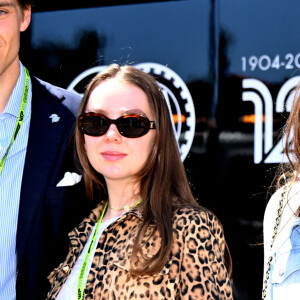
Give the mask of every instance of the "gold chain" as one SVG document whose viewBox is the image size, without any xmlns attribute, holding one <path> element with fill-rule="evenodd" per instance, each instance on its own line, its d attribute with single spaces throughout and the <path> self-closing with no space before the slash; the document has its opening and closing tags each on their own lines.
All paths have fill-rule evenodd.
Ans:
<svg viewBox="0 0 300 300">
<path fill-rule="evenodd" d="M 279 203 L 278 212 L 277 210 L 277 215 L 274 228 L 274 233 L 272 237 L 272 241 L 271 243 L 270 250 L 272 249 L 279 225 L 282 212 L 284 199 L 288 188 L 288 184 L 284 189 L 281 195 L 281 199 Z M 266 296 L 266 293 L 268 285 L 268 281 L 270 273 L 271 263 L 273 258 L 271 254 L 268 260 L 264 283 L 262 294 L 262 300 L 264 300 Z"/>
<path fill-rule="evenodd" d="M 142 200 L 143 199 L 139 199 L 138 202 L 131 206 L 127 205 L 123 206 L 125 207 L 118 208 L 114 207 L 109 204 L 108 203 L 108 207 L 112 209 L 113 210 L 117 211 L 121 211 L 123 210 L 127 212 L 133 208 L 135 208 Z"/>
</svg>

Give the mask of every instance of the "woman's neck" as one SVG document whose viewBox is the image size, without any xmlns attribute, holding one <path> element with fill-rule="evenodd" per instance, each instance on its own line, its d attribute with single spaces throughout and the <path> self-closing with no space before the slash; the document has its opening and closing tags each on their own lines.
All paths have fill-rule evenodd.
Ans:
<svg viewBox="0 0 300 300">
<path fill-rule="evenodd" d="M 108 204 L 105 215 L 103 219 L 104 221 L 114 217 L 118 217 L 122 214 L 129 208 L 131 209 L 140 199 L 140 196 L 138 190 L 137 185 L 132 182 L 124 181 L 120 181 L 108 180 L 106 181 L 108 193 Z"/>
</svg>

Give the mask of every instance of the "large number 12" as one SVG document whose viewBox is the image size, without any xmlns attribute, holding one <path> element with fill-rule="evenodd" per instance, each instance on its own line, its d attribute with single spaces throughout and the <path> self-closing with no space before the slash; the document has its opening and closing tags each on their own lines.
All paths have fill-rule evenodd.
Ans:
<svg viewBox="0 0 300 300">
<path fill-rule="evenodd" d="M 249 78 L 243 80 L 242 85 L 243 89 L 242 98 L 243 101 L 251 101 L 254 105 L 255 122 L 254 129 L 254 163 L 257 164 L 262 162 L 267 163 L 279 163 L 288 161 L 283 153 L 286 137 L 284 136 L 274 146 L 273 137 L 273 100 L 270 91 L 264 83 L 256 79 Z M 286 81 L 281 88 L 277 96 L 275 104 L 275 112 L 280 113 L 285 111 L 290 112 L 295 95 L 294 89 L 299 84 L 300 76 L 295 76 Z M 265 122 L 263 122 L 263 113 L 265 116 Z M 263 155 L 267 155 L 265 159 Z M 290 139 L 292 139 L 291 135 Z"/>
</svg>

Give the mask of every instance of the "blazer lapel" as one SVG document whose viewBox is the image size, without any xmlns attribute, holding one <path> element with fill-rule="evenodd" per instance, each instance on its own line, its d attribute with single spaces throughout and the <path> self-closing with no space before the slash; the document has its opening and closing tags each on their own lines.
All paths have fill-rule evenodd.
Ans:
<svg viewBox="0 0 300 300">
<path fill-rule="evenodd" d="M 63 94 L 59 99 L 50 94 L 45 85 L 43 85 L 35 78 L 31 76 L 32 84 L 32 111 L 29 136 L 22 183 L 19 210 L 16 247 L 17 255 L 17 271 L 19 269 L 28 236 L 30 233 L 32 226 L 42 226 L 43 216 L 37 215 L 41 213 L 43 209 L 37 209 L 43 205 L 45 195 L 50 179 L 50 175 L 56 160 L 60 147 L 61 139 L 64 138 L 65 128 L 70 121 L 74 122 L 71 112 L 67 113 L 63 105 L 59 105 L 63 99 Z M 60 121 L 52 123 L 49 116 L 54 113 L 60 117 Z M 37 243 L 41 242 L 37 239 Z"/>
</svg>

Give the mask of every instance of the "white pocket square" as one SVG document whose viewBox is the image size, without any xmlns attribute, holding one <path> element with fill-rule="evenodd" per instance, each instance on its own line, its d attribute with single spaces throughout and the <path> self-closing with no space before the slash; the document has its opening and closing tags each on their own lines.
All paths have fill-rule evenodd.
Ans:
<svg viewBox="0 0 300 300">
<path fill-rule="evenodd" d="M 66 172 L 64 175 L 63 179 L 56 185 L 57 187 L 70 186 L 74 185 L 81 181 L 82 175 L 80 175 L 74 172 Z"/>
</svg>

